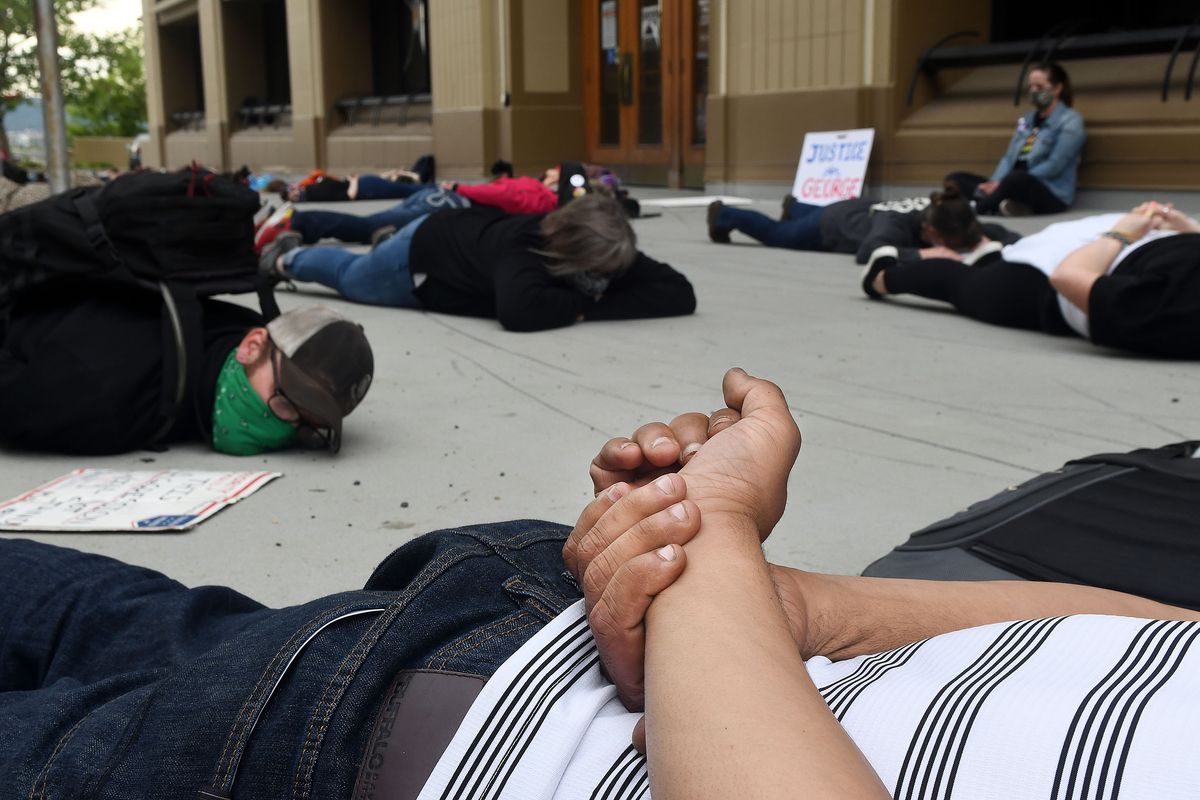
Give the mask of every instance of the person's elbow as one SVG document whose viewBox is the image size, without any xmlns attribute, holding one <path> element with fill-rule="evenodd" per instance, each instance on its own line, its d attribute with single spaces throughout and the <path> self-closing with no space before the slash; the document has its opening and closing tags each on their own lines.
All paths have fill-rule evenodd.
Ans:
<svg viewBox="0 0 1200 800">
<path fill-rule="evenodd" d="M 510 332 L 525 333 L 542 331 L 569 326 L 575 322 L 577 316 L 554 318 L 518 309 L 501 311 L 497 314 L 497 318 L 503 329 Z"/>
</svg>

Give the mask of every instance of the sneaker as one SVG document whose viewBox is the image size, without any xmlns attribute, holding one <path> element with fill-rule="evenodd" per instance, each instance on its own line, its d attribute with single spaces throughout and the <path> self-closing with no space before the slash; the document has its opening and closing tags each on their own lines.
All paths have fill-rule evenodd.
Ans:
<svg viewBox="0 0 1200 800">
<path fill-rule="evenodd" d="M 370 242 L 372 251 L 391 238 L 396 234 L 397 230 L 395 226 L 391 225 L 386 225 L 377 229 L 372 233 Z"/>
<path fill-rule="evenodd" d="M 790 218 L 792 210 L 798 201 L 796 197 L 790 193 L 784 197 L 781 206 L 782 210 L 781 221 L 785 221 Z"/>
<path fill-rule="evenodd" d="M 877 276 L 887 268 L 898 263 L 898 249 L 893 246 L 882 246 L 873 251 L 867 264 L 862 273 L 861 286 L 865 294 L 872 299 L 882 299 L 883 295 L 874 288 L 874 283 Z"/>
<path fill-rule="evenodd" d="M 719 199 L 709 204 L 707 211 L 707 217 L 708 233 L 710 240 L 716 243 L 730 243 L 730 235 L 731 229 L 719 226 L 716 223 L 717 218 L 724 205 Z"/>
<path fill-rule="evenodd" d="M 302 244 L 302 237 L 298 232 L 290 231 L 282 231 L 261 251 L 258 268 L 259 275 L 265 277 L 270 286 L 292 278 L 278 265 L 278 259 L 286 253 L 299 248 Z"/>
<path fill-rule="evenodd" d="M 292 218 L 295 209 L 293 203 L 285 203 L 261 225 L 255 237 L 255 251 L 257 255 L 261 255 L 266 247 L 282 233 L 291 230 Z"/>
<path fill-rule="evenodd" d="M 1032 215 L 1032 209 L 1027 205 L 1011 199 L 1004 199 L 999 204 L 999 211 L 1002 217 L 1023 217 Z"/>
</svg>

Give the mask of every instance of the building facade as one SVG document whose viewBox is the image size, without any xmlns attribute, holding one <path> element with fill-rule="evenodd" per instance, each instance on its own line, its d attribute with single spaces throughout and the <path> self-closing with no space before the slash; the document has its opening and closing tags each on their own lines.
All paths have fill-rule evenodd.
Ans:
<svg viewBox="0 0 1200 800">
<path fill-rule="evenodd" d="M 369 0 L 144 0 L 150 132 L 146 163 L 174 167 L 191 162 L 295 173 L 319 167 L 340 174 L 408 165 L 423 153 L 435 154 L 440 178 L 480 179 L 495 159 L 507 159 L 525 174 L 568 158 L 610 164 L 632 182 L 692 187 L 791 182 L 805 131 L 869 127 L 877 130 L 869 182 L 929 185 L 954 168 L 990 173 L 1026 104 L 1016 87 L 1028 63 L 1052 53 L 1069 69 L 1089 136 L 1080 178 L 1085 188 L 1200 188 L 1200 82 L 1193 73 L 1200 32 L 1188 1 L 1162 0 L 1151 13 L 1116 0 L 1038 4 L 1025 0 Z"/>
</svg>

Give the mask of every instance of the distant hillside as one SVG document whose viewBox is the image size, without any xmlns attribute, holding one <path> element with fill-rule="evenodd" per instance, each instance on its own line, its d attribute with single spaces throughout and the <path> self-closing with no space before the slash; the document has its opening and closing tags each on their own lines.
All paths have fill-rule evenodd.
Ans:
<svg viewBox="0 0 1200 800">
<path fill-rule="evenodd" d="M 9 131 L 35 130 L 40 132 L 44 129 L 43 120 L 42 103 L 40 98 L 36 98 L 22 102 L 12 111 L 5 115 L 4 120 L 5 129 Z"/>
</svg>

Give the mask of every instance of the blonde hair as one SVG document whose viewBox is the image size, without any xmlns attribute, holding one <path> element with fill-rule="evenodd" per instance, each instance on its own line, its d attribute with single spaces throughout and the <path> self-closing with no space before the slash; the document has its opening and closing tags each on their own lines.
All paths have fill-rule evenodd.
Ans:
<svg viewBox="0 0 1200 800">
<path fill-rule="evenodd" d="M 561 276 L 585 272 L 604 274 L 620 273 L 629 268 L 637 257 L 636 236 L 621 205 L 611 197 L 593 193 L 573 200 L 547 215 L 541 223 L 541 232 L 545 242 L 545 247 L 534 252 L 549 259 L 546 267 L 552 275 Z"/>
</svg>

